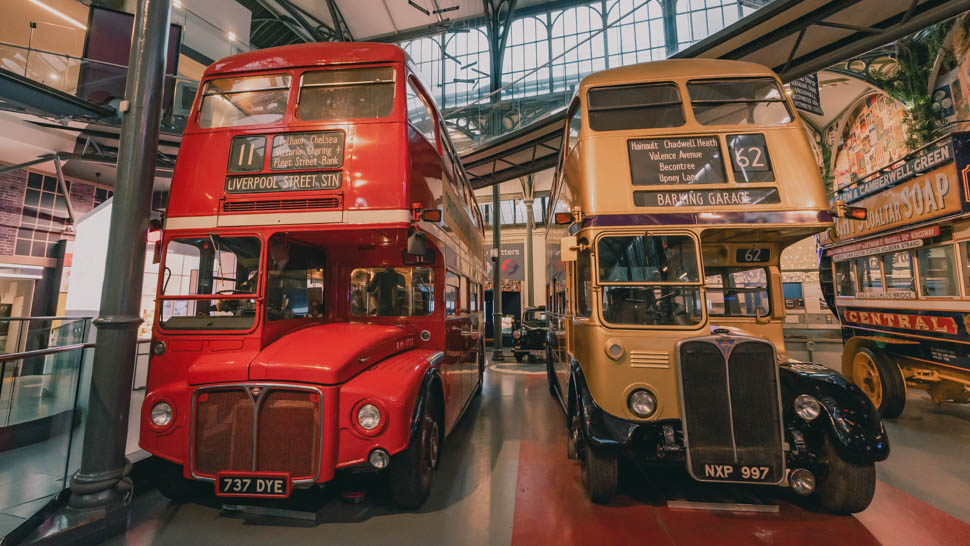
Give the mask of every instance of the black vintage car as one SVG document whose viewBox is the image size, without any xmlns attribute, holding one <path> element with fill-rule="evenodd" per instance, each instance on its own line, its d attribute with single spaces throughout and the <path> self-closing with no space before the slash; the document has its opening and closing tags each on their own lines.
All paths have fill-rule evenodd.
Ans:
<svg viewBox="0 0 970 546">
<path fill-rule="evenodd" d="M 544 357 L 547 340 L 546 336 L 548 331 L 544 307 L 540 306 L 536 308 L 528 308 L 523 312 L 521 324 L 513 331 L 513 351 L 516 361 L 522 362 L 528 357 L 529 362 L 534 362 L 538 356 Z"/>
</svg>

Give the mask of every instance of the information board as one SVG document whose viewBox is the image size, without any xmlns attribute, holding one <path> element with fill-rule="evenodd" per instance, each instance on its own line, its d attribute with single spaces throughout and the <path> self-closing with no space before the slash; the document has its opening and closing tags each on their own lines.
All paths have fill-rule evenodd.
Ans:
<svg viewBox="0 0 970 546">
<path fill-rule="evenodd" d="M 676 184 L 714 184 L 727 182 L 718 136 L 694 136 L 696 137 L 677 138 L 633 139 L 628 141 L 632 183 L 637 186 L 671 185 Z"/>
<path fill-rule="evenodd" d="M 734 206 L 766 204 L 776 204 L 780 202 L 778 191 L 774 188 L 754 188 L 741 190 L 699 190 L 677 191 L 634 191 L 634 202 L 635 206 L 658 207 L 679 207 Z"/>
<path fill-rule="evenodd" d="M 808 76 L 794 80 L 790 84 L 793 91 L 792 97 L 795 107 L 799 110 L 821 116 L 824 115 L 820 102 L 820 96 L 818 78 L 817 74 L 812 74 Z"/>
<path fill-rule="evenodd" d="M 336 189 L 340 187 L 342 182 L 342 174 L 339 170 L 334 172 L 298 173 L 276 174 L 259 174 L 230 176 L 226 178 L 225 189 L 226 193 L 255 193 L 289 191 L 303 191 Z"/>
<path fill-rule="evenodd" d="M 321 132 L 293 133 L 278 134 L 273 137 L 270 169 L 275 171 L 338 168 L 342 166 L 344 154 L 344 134 L 339 131 L 323 131 Z"/>
</svg>

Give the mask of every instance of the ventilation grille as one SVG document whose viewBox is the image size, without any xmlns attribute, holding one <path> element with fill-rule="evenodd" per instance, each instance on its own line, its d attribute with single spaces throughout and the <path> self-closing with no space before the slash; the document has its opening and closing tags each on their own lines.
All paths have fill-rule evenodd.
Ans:
<svg viewBox="0 0 970 546">
<path fill-rule="evenodd" d="M 245 201 L 239 201 L 225 202 L 223 206 L 223 212 L 252 212 L 275 211 L 305 210 L 312 209 L 341 209 L 341 201 L 339 197 L 327 197 L 325 198 L 301 199 L 275 200 Z"/>
<path fill-rule="evenodd" d="M 630 354 L 631 367 L 654 368 L 669 368 L 669 354 L 666 352 L 658 352 L 640 351 L 632 350 Z"/>
</svg>

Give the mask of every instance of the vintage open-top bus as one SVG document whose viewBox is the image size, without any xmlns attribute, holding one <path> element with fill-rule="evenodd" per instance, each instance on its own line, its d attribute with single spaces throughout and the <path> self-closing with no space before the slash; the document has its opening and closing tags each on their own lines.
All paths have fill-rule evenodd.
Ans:
<svg viewBox="0 0 970 546">
<path fill-rule="evenodd" d="M 970 402 L 970 199 L 970 133 L 955 133 L 926 145 L 896 162 L 838 190 L 832 200 L 868 209 L 867 220 L 838 219 L 834 228 L 818 235 L 824 249 L 820 262 L 820 276 L 829 305 L 841 320 L 844 342 L 843 371 L 867 394 L 885 419 L 899 416 L 905 407 L 907 386 L 927 391 L 935 403 Z"/>
<path fill-rule="evenodd" d="M 832 226 L 829 204 L 805 132 L 778 78 L 767 68 L 751 63 L 715 60 L 669 60 L 602 71 L 582 79 L 567 113 L 567 124 L 550 202 L 547 244 L 550 388 L 564 406 L 570 431 L 568 456 L 582 461 L 585 488 L 594 502 L 609 502 L 617 487 L 618 456 L 683 465 L 699 481 L 789 485 L 799 494 L 813 494 L 826 509 L 844 514 L 867 507 L 875 486 L 874 462 L 888 457 L 888 439 L 878 415 L 866 396 L 838 373 L 819 365 L 794 361 L 786 356 L 782 327 L 785 312 L 778 259 L 787 246 Z"/>
<path fill-rule="evenodd" d="M 214 483 L 217 496 L 287 497 L 292 489 L 330 482 L 338 471 L 387 471 L 394 500 L 403 507 L 418 507 L 427 497 L 442 443 L 481 387 L 484 363 L 482 345 L 483 224 L 470 187 L 441 118 L 403 50 L 393 45 L 317 43 L 266 49 L 226 58 L 207 68 L 180 148 L 159 255 L 161 262 L 150 368 L 141 422 L 140 446 L 166 463 L 157 483 L 164 494 L 178 498 L 192 491 L 191 480 Z"/>
</svg>

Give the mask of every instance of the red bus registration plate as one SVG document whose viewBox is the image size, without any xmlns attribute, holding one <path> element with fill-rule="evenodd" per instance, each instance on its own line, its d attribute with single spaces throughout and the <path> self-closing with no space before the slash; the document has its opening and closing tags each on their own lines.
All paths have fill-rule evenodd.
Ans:
<svg viewBox="0 0 970 546">
<path fill-rule="evenodd" d="M 226 472 L 217 474 L 216 495 L 227 497 L 285 498 L 291 493 L 291 481 L 288 474 L 274 473 L 247 473 Z"/>
</svg>

